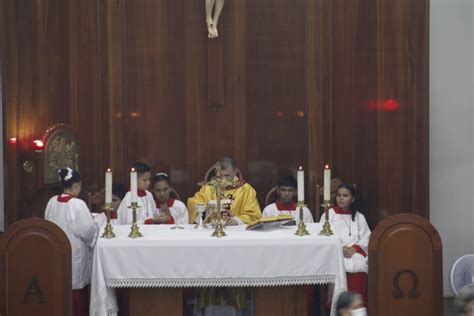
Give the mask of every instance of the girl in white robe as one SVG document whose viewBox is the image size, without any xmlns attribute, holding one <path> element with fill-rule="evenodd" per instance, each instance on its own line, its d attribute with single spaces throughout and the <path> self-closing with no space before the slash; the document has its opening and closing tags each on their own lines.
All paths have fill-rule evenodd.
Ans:
<svg viewBox="0 0 474 316">
<path fill-rule="evenodd" d="M 181 225 L 188 224 L 189 220 L 188 210 L 183 202 L 170 197 L 171 188 L 170 186 L 171 182 L 169 176 L 165 173 L 161 172 L 156 174 L 153 180 L 153 185 L 152 190 L 155 200 L 157 211 L 157 215 L 152 221 L 148 220 L 146 224 L 174 224 Z"/>
<path fill-rule="evenodd" d="M 88 305 L 88 299 L 84 288 L 90 283 L 92 262 L 91 263 L 92 252 L 99 230 L 100 225 L 104 223 L 106 219 L 104 214 L 98 214 L 94 220 L 85 202 L 77 198 L 81 190 L 81 182 L 79 174 L 70 168 L 66 168 L 59 171 L 59 177 L 62 183 L 64 189 L 64 193 L 52 197 L 48 203 L 45 212 L 45 219 L 49 220 L 60 226 L 62 230 L 66 233 L 71 244 L 72 252 L 72 278 L 73 300 L 73 315 L 83 315 L 84 310 Z"/>
<path fill-rule="evenodd" d="M 329 210 L 329 221 L 334 233 L 340 238 L 343 254 L 348 286 L 348 290 L 361 294 L 366 305 L 367 303 L 367 297 L 368 291 L 367 287 L 368 261 L 368 245 L 371 232 L 369 227 L 363 214 L 354 209 L 354 204 L 356 195 L 356 191 L 353 185 L 349 184 L 343 184 L 336 190 L 335 206 Z M 325 214 L 323 214 L 320 221 L 323 224 L 325 220 Z"/>
<path fill-rule="evenodd" d="M 137 173 L 137 202 L 139 207 L 137 210 L 137 224 L 143 224 L 148 219 L 153 218 L 156 213 L 156 208 L 153 196 L 148 190 L 150 185 L 151 171 L 150 167 L 144 163 L 140 162 L 136 162 L 133 167 Z M 117 222 L 121 225 L 131 224 L 133 220 L 133 211 L 129 207 L 131 204 L 131 192 L 129 191 L 122 200 L 117 212 Z"/>
</svg>

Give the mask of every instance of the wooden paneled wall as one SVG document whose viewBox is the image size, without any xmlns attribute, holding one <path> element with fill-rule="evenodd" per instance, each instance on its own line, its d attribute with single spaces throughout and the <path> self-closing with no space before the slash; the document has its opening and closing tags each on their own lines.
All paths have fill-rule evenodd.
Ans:
<svg viewBox="0 0 474 316">
<path fill-rule="evenodd" d="M 295 172 L 300 164 L 306 169 L 308 202 L 313 209 L 315 185 L 322 182 L 322 167 L 328 162 L 333 168 L 333 175 L 358 185 L 371 224 L 401 209 L 428 217 L 428 50 L 429 0 L 227 0 L 219 24 L 219 38 L 208 40 L 205 19 L 204 1 L 172 0 L 1 0 L 4 114 L 4 138 L 19 137 L 18 145 L 5 144 L 6 221 L 8 225 L 21 218 L 42 215 L 47 199 L 58 190 L 37 190 L 34 173 L 25 173 L 20 165 L 34 156 L 30 143 L 41 135 L 50 124 L 62 122 L 71 124 L 78 132 L 81 148 L 81 172 L 85 188 L 103 187 L 103 172 L 108 167 L 114 169 L 114 178 L 127 184 L 127 170 L 134 161 L 141 160 L 150 164 L 154 170 L 170 172 L 175 188 L 185 197 L 192 194 L 208 167 L 224 154 L 234 155 L 247 181 L 254 185 L 261 199 L 281 175 Z"/>
</svg>

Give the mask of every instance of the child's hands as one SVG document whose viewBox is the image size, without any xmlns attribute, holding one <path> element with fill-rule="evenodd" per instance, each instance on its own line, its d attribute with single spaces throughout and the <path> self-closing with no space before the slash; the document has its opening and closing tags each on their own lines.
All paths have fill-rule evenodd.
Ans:
<svg viewBox="0 0 474 316">
<path fill-rule="evenodd" d="M 350 258 L 356 253 L 356 249 L 353 247 L 343 246 L 343 254 L 345 258 Z"/>
<path fill-rule="evenodd" d="M 168 222 L 169 218 L 167 215 L 161 214 L 154 217 L 154 223 L 157 224 L 162 224 Z"/>
<path fill-rule="evenodd" d="M 165 215 L 163 216 L 171 217 L 170 211 L 166 202 L 162 202 L 160 206 L 160 214 Z"/>
</svg>

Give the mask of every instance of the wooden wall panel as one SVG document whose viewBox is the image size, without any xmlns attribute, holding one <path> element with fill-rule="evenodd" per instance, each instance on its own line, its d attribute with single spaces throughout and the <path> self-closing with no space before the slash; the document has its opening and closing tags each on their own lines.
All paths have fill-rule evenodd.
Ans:
<svg viewBox="0 0 474 316">
<path fill-rule="evenodd" d="M 114 182 L 124 182 L 127 172 L 125 135 L 126 135 L 125 121 L 126 115 L 124 104 L 123 65 L 122 28 L 122 2 L 111 0 L 101 1 L 98 8 L 98 23 L 100 44 L 99 42 L 101 74 L 101 88 L 102 93 L 101 98 L 103 116 L 102 123 L 102 130 L 107 138 L 102 149 L 103 157 L 106 168 L 110 167 L 113 172 L 114 178 Z"/>
<path fill-rule="evenodd" d="M 67 19 L 69 33 L 65 37 L 69 43 L 68 63 L 69 67 L 69 96 L 65 104 L 57 104 L 61 108 L 67 108 L 70 112 L 67 122 L 77 130 L 80 143 L 80 162 L 83 167 L 80 171 L 85 186 L 86 191 L 90 185 L 92 190 L 104 184 L 103 177 L 98 177 L 108 166 L 102 158 L 105 152 L 107 137 L 101 130 L 107 130 L 107 113 L 103 113 L 101 78 L 101 70 L 99 44 L 98 7 L 95 0 L 87 0 L 85 1 L 71 1 L 69 5 Z"/>
<path fill-rule="evenodd" d="M 318 215 L 315 194 L 317 184 L 322 185 L 323 181 L 323 169 L 326 164 L 333 166 L 332 158 L 332 142 L 333 138 L 331 126 L 332 118 L 332 66 L 331 59 L 333 55 L 333 9 L 332 0 L 308 0 L 306 20 L 306 99 L 308 112 L 307 119 L 307 164 L 308 194 L 307 203 L 312 208 L 313 214 Z"/>
<path fill-rule="evenodd" d="M 212 154 L 210 144 L 216 139 L 210 136 L 209 132 L 214 125 L 208 116 L 207 82 L 201 78 L 207 78 L 207 30 L 204 26 L 204 22 L 203 18 L 205 15 L 204 5 L 196 1 L 184 1 L 184 17 L 187 22 L 184 32 L 184 49 L 185 53 L 184 64 L 186 71 L 186 75 L 184 83 L 185 109 L 185 119 L 186 123 L 185 130 L 185 145 L 186 166 L 185 175 L 187 184 L 186 187 L 187 192 L 193 192 L 197 190 L 197 182 L 201 181 L 205 172 L 212 162 L 210 155 Z"/>
<path fill-rule="evenodd" d="M 336 175 L 347 181 L 356 183 L 362 194 L 372 224 L 403 209 L 428 217 L 428 111 L 427 93 L 428 77 L 426 61 L 420 55 L 427 57 L 427 4 L 423 2 L 393 1 L 334 1 L 333 63 L 333 117 L 332 121 L 333 145 L 333 163 Z"/>
<path fill-rule="evenodd" d="M 101 136 L 100 95 L 100 75 L 97 30 L 97 7 L 95 1 L 68 1 L 50 0 L 48 1 L 3 1 L 4 14 L 5 58 L 5 86 L 5 119 L 4 124 L 7 137 L 17 137 L 19 141 L 15 149 L 10 146 L 6 151 L 7 168 L 6 183 L 18 183 L 14 189 L 7 185 L 6 204 L 8 209 L 12 208 L 15 215 L 7 214 L 7 225 L 18 219 L 43 216 L 44 208 L 49 197 L 57 192 L 57 189 L 38 189 L 36 177 L 37 167 L 31 144 L 32 140 L 41 138 L 47 127 L 52 124 L 60 122 L 71 124 L 79 132 L 79 141 L 81 145 L 81 172 L 86 188 L 89 184 L 97 188 L 102 177 L 97 176 L 101 168 L 100 151 Z M 30 174 L 24 171 L 21 166 L 26 159 L 34 162 L 34 170 Z M 11 158 L 17 160 L 12 163 Z"/>
<path fill-rule="evenodd" d="M 248 180 L 256 188 L 260 201 L 263 202 L 266 192 L 274 186 L 279 176 L 296 173 L 298 166 L 306 166 L 306 147 L 307 142 L 306 127 L 306 117 L 307 113 L 305 95 L 305 18 L 306 3 L 302 1 L 279 1 L 278 6 L 271 0 L 264 1 L 247 1 L 245 10 L 247 19 L 246 28 L 246 72 L 247 148 Z"/>
<path fill-rule="evenodd" d="M 26 1 L 16 1 L 6 4 L 5 15 L 9 15 L 8 23 L 5 27 L 5 33 L 14 41 L 15 45 L 5 45 L 6 55 L 15 56 L 17 62 L 13 64 L 6 62 L 5 67 L 6 78 L 5 85 L 5 98 L 9 101 L 5 102 L 5 128 L 12 137 L 18 137 L 16 171 L 7 173 L 6 184 L 13 176 L 18 180 L 16 202 L 18 219 L 42 215 L 39 205 L 43 203 L 46 197 L 42 194 L 37 192 L 35 172 L 29 173 L 22 172 L 21 166 L 24 160 L 33 160 L 35 156 L 31 148 L 31 141 L 42 136 L 43 132 L 52 120 L 64 121 L 68 116 L 67 109 L 61 109 L 58 105 L 68 103 L 68 89 L 67 84 L 68 70 L 67 63 L 63 56 L 67 54 L 67 29 L 59 28 L 67 18 L 60 13 L 67 9 L 65 2 L 57 1 L 38 2 Z M 7 217 L 7 225 L 12 223 Z M 6 196 L 9 200 L 8 190 Z"/>
<path fill-rule="evenodd" d="M 178 191 L 182 191 L 184 187 L 185 141 L 185 127 L 183 83 L 185 78 L 184 57 L 183 23 L 184 13 L 184 1 L 149 1 L 145 2 L 129 1 L 124 1 L 122 31 L 124 96 L 125 108 L 126 144 L 128 169 L 136 161 L 143 161 L 149 164 L 154 171 L 164 171 L 170 174 L 174 185 Z"/>
<path fill-rule="evenodd" d="M 20 144 L 16 148 L 5 145 L 7 225 L 21 218 L 41 215 L 47 200 L 55 190 L 36 190 L 35 173 L 27 174 L 20 168 L 23 161 L 32 159 L 31 140 L 40 136 L 48 125 L 59 122 L 69 123 L 78 131 L 81 144 L 81 173 L 84 179 L 84 187 L 93 190 L 103 186 L 103 172 L 108 166 L 114 170 L 114 179 L 128 185 L 128 169 L 135 160 L 142 160 L 150 164 L 154 171 L 163 170 L 169 172 L 176 188 L 184 198 L 193 194 L 208 167 L 224 154 L 235 156 L 246 178 L 257 190 L 260 200 L 281 174 L 292 173 L 302 164 L 307 172 L 307 201 L 313 209 L 315 184 L 322 182 L 322 168 L 327 162 L 333 167 L 334 175 L 357 185 L 364 200 L 371 225 L 402 208 L 428 218 L 428 1 L 346 0 L 227 0 L 219 24 L 219 38 L 210 40 L 207 36 L 204 1 L 170 0 L 63 0 L 25 1 L 1 0 L 3 37 L 5 126 L 4 137 L 20 137 Z"/>
</svg>

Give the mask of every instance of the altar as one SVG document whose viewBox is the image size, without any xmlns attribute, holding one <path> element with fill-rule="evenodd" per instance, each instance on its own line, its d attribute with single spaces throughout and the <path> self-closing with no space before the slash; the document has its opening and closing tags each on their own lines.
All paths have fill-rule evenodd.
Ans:
<svg viewBox="0 0 474 316">
<path fill-rule="evenodd" d="M 142 315 L 147 313 L 138 312 L 138 307 L 153 303 L 153 297 L 157 295 L 163 300 L 168 300 L 168 305 L 178 305 L 182 304 L 180 293 L 181 288 L 198 287 L 255 287 L 255 315 L 263 315 L 268 313 L 269 300 L 275 301 L 276 297 L 271 291 L 279 287 L 284 287 L 302 295 L 299 300 L 291 299 L 294 304 L 307 304 L 302 285 L 334 284 L 334 296 L 347 288 L 342 252 L 339 240 L 334 236 L 327 237 L 318 235 L 323 225 L 317 223 L 307 225 L 310 235 L 302 237 L 295 236 L 296 227 L 288 227 L 271 231 L 246 231 L 244 225 L 225 228 L 227 236 L 222 238 L 211 237 L 212 229 L 195 229 L 193 225 L 187 225 L 182 229 L 171 229 L 172 225 L 144 225 L 139 227 L 144 237 L 133 239 L 128 237 L 130 225 L 114 226 L 114 230 L 117 237 L 112 239 L 99 238 L 94 251 L 91 286 L 90 315 L 115 315 L 117 310 L 114 288 L 133 288 L 130 295 L 130 315 Z M 180 306 L 175 309 L 179 315 Z M 135 300 L 140 300 L 140 304 L 135 304 Z M 334 316 L 334 308 L 330 314 Z M 169 316 L 173 313 L 166 311 Z"/>
</svg>

